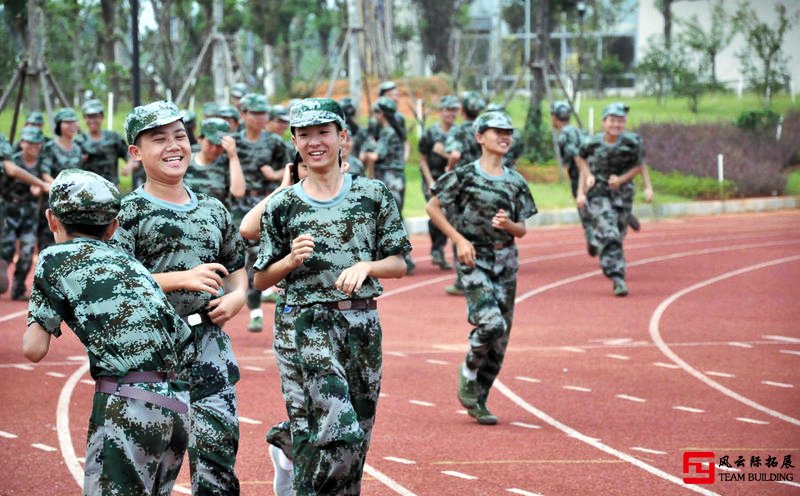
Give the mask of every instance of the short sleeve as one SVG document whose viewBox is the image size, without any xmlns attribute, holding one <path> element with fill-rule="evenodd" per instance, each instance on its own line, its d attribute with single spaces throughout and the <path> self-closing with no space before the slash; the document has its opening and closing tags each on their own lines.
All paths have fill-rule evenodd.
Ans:
<svg viewBox="0 0 800 496">
<path fill-rule="evenodd" d="M 43 258 L 37 264 L 30 298 L 27 322 L 28 326 L 35 322 L 42 326 L 46 332 L 57 337 L 61 335 L 61 329 L 62 315 L 66 315 L 70 308 L 67 299 L 60 290 L 49 283 L 45 275 L 47 271 L 44 267 L 47 258 Z"/>
<path fill-rule="evenodd" d="M 436 181 L 432 188 L 432 192 L 439 200 L 441 205 L 450 205 L 455 204 L 459 194 L 459 182 L 458 169 L 455 169 L 444 174 Z"/>
<path fill-rule="evenodd" d="M 396 202 L 386 186 L 382 183 L 379 184 L 381 194 L 380 209 L 377 225 L 377 255 L 376 259 L 380 260 L 393 255 L 404 255 L 410 252 L 412 248 Z"/>
<path fill-rule="evenodd" d="M 214 200 L 219 206 L 223 213 L 225 225 L 223 229 L 223 239 L 218 262 L 225 266 L 229 273 L 243 268 L 245 264 L 245 249 L 243 240 L 236 225 L 235 225 L 229 212 L 215 198 Z"/>
<path fill-rule="evenodd" d="M 431 128 L 427 128 L 421 137 L 418 146 L 418 150 L 421 154 L 426 156 L 431 153 L 434 144 L 432 135 Z"/>
<path fill-rule="evenodd" d="M 264 270 L 270 265 L 274 263 L 288 254 L 291 241 L 288 234 L 285 229 L 285 223 L 275 221 L 282 217 L 276 213 L 278 204 L 274 196 L 266 205 L 261 217 L 261 227 L 259 249 L 257 258 L 253 268 L 260 271 Z"/>
</svg>

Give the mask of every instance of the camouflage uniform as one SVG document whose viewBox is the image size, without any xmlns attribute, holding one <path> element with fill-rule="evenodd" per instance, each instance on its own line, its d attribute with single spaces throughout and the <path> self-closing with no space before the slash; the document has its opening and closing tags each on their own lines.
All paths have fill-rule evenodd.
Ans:
<svg viewBox="0 0 800 496">
<path fill-rule="evenodd" d="M 445 172 L 447 160 L 438 154 L 433 152 L 434 144 L 439 143 L 445 144 L 447 136 L 438 123 L 425 129 L 419 141 L 418 148 L 419 152 L 424 155 L 427 159 L 429 170 L 434 181 L 437 181 Z M 431 240 L 431 253 L 442 253 L 447 241 L 446 236 L 429 219 L 428 224 L 428 229 Z M 421 182 L 423 194 L 426 201 L 430 200 L 431 196 L 431 192 L 423 177 Z"/>
<path fill-rule="evenodd" d="M 474 245 L 476 253 L 476 267 L 470 267 L 457 260 L 457 266 L 462 275 L 468 311 L 468 321 L 473 327 L 469 339 L 470 348 L 465 363 L 470 370 L 477 371 L 478 401 L 485 403 L 490 389 L 500 370 L 509 338 L 513 315 L 518 267 L 518 255 L 513 236 L 507 232 L 492 227 L 491 219 L 499 209 L 504 209 L 513 223 L 523 221 L 538 212 L 526 181 L 518 172 L 505 168 L 503 176 L 490 176 L 481 170 L 480 163 L 476 161 L 444 174 L 435 184 L 433 191 L 443 205 L 456 204 L 461 212 L 452 225 Z"/>
<path fill-rule="evenodd" d="M 115 184 L 119 183 L 118 164 L 118 160 L 121 159 L 125 161 L 129 161 L 128 145 L 123 137 L 114 131 L 106 130 L 102 130 L 100 140 L 93 139 L 87 132 L 76 136 L 75 140 L 87 156 L 86 160 L 82 168 L 86 170 L 94 172 Z"/>
<path fill-rule="evenodd" d="M 89 424 L 85 467 L 84 494 L 97 496 L 111 494 L 168 496 L 179 472 L 188 441 L 188 386 L 184 379 L 166 380 L 165 373 L 185 374 L 185 365 L 191 362 L 194 352 L 190 331 L 176 313 L 148 270 L 133 258 L 112 248 L 102 241 L 77 234 L 74 239 L 46 248 L 38 259 L 29 309 L 28 324 L 38 323 L 48 333 L 56 337 L 61 335 L 60 323 L 64 320 L 85 346 L 89 359 L 91 375 L 97 382 Z M 51 200 L 53 212 L 62 222 L 101 225 L 111 222 L 119 209 L 119 193 L 113 185 L 83 171 L 71 169 L 61 174 L 52 185 Z M 157 372 L 160 377 L 124 378 L 129 373 Z M 105 381 L 117 389 L 106 393 L 99 386 Z M 76 201 L 89 195 L 92 200 Z"/>
<path fill-rule="evenodd" d="M 622 175 L 642 163 L 644 152 L 642 140 L 636 133 L 624 132 L 619 137 L 617 143 L 609 145 L 603 141 L 603 133 L 599 133 L 589 138 L 580 148 L 580 156 L 587 160 L 591 172 L 595 177 L 595 184 L 587 193 L 587 209 L 592 221 L 594 239 L 599 251 L 600 262 L 604 275 L 613 280 L 625 278 L 626 267 L 623 251 L 623 240 L 627 232 L 628 218 L 631 213 L 634 194 L 633 182 L 626 182 L 616 189 L 609 188 L 608 180 L 611 175 Z"/>
<path fill-rule="evenodd" d="M 581 131 L 571 125 L 567 124 L 560 130 L 557 140 L 561 157 L 562 164 L 567 167 L 567 170 L 570 180 L 572 196 L 576 198 L 579 178 L 579 170 L 575 160 L 575 156 L 579 156 L 582 143 L 583 143 L 583 135 Z M 587 207 L 577 209 L 587 243 L 590 247 L 596 244 L 592 233 L 592 222 Z"/>
<path fill-rule="evenodd" d="M 231 208 L 230 183 L 230 166 L 228 154 L 223 151 L 212 164 L 199 165 L 196 160 L 196 153 L 192 154 L 191 160 L 184 177 L 184 184 L 195 192 L 203 193 L 217 199 L 229 209 Z M 210 118 L 203 121 L 201 125 L 203 136 L 213 144 L 219 145 L 223 137 L 228 135 L 229 124 L 224 120 L 217 118 Z"/>
<path fill-rule="evenodd" d="M 70 168 L 80 168 L 83 158 L 83 152 L 78 144 L 73 144 L 72 150 L 66 150 L 60 146 L 55 139 L 44 144 L 42 151 L 41 174 L 49 174 L 52 178 L 56 178 L 62 170 Z M 52 232 L 49 230 L 45 216 L 45 212 L 48 206 L 46 197 L 44 193 L 40 199 L 39 218 L 37 232 L 37 245 L 40 252 L 45 248 L 53 244 L 54 240 Z"/>
<path fill-rule="evenodd" d="M 521 132 L 517 129 L 513 129 L 511 146 L 503 158 L 503 165 L 511 169 L 514 169 L 517 161 L 522 154 L 523 153 L 522 138 Z"/>
<path fill-rule="evenodd" d="M 294 347 L 289 343 L 279 361 L 292 432 L 295 487 L 298 495 L 327 494 L 359 495 L 363 468 L 374 422 L 382 369 L 381 329 L 377 311 L 372 308 L 345 310 L 331 306 L 349 297 L 334 288 L 335 280 L 343 270 L 362 260 L 376 260 L 408 253 L 411 248 L 395 202 L 386 187 L 377 181 L 345 174 L 341 193 L 329 202 L 320 203 L 307 196 L 299 184 L 277 193 L 267 205 L 262 218 L 262 237 L 256 269 L 263 270 L 289 253 L 292 239 L 302 233 L 312 233 L 316 245 L 314 256 L 286 276 L 286 302 L 283 315 L 294 327 Z M 371 276 L 351 298 L 361 302 L 380 295 L 383 287 Z M 293 107 L 292 112 L 313 115 L 324 112 L 315 108 L 334 101 L 314 99 Z M 292 127 L 305 127 L 320 122 L 301 116 Z M 343 118 L 338 114 L 322 122 L 336 121 L 343 126 Z M 278 345 L 285 343 L 291 336 L 279 336 Z M 291 332 L 291 325 L 281 326 L 282 318 L 277 326 Z M 306 411 L 290 405 L 303 405 Z"/>
<path fill-rule="evenodd" d="M 5 166 L 1 163 L 7 160 L 12 162 L 13 158 L 11 143 L 9 143 L 4 135 L 0 132 L 0 185 L 2 185 L 4 191 L 6 178 L 5 171 Z M 5 208 L 6 200 L 0 193 L 0 198 L 4 199 L 0 204 L 0 240 L 2 240 L 3 232 L 3 226 L 5 222 Z"/>
</svg>

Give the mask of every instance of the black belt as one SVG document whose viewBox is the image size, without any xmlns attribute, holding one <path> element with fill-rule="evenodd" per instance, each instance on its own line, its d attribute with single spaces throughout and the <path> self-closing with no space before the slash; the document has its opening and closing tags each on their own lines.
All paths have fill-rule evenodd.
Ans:
<svg viewBox="0 0 800 496">
<path fill-rule="evenodd" d="M 513 246 L 515 243 L 514 239 L 512 239 L 507 241 L 490 244 L 475 244 L 474 246 L 477 248 L 491 248 L 496 250 Z"/>
<path fill-rule="evenodd" d="M 343 300 L 335 302 L 324 302 L 321 304 L 332 309 L 343 310 L 365 310 L 369 309 L 372 310 L 377 309 L 377 301 L 371 297 L 366 299 Z"/>
<path fill-rule="evenodd" d="M 188 413 L 188 405 L 177 399 L 128 385 L 132 383 L 155 383 L 171 381 L 175 377 L 173 372 L 139 371 L 134 371 L 121 378 L 117 378 L 105 376 L 98 378 L 95 384 L 95 392 L 145 401 L 179 413 Z"/>
</svg>

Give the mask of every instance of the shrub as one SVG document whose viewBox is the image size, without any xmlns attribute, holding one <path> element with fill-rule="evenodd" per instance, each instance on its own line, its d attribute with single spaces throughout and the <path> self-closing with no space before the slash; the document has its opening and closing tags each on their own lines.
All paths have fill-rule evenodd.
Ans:
<svg viewBox="0 0 800 496">
<path fill-rule="evenodd" d="M 765 132 L 774 129 L 779 123 L 780 115 L 769 109 L 763 109 L 759 110 L 742 112 L 737 118 L 735 123 L 738 128 L 747 131 Z"/>
</svg>

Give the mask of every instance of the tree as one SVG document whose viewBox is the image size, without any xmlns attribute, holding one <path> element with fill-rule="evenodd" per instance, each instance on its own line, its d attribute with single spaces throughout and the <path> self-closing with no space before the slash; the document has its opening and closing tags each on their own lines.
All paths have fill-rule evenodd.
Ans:
<svg viewBox="0 0 800 496">
<path fill-rule="evenodd" d="M 734 17 L 734 23 L 738 31 L 742 33 L 746 41 L 745 48 L 737 53 L 743 67 L 743 71 L 755 89 L 765 94 L 767 105 L 771 102 L 772 94 L 785 85 L 788 79 L 787 60 L 782 50 L 784 35 L 798 17 L 797 13 L 789 14 L 785 5 L 778 3 L 775 8 L 778 18 L 776 25 L 770 25 L 760 19 L 757 14 L 749 5 L 741 3 Z M 760 65 L 756 64 L 756 58 Z"/>
<path fill-rule="evenodd" d="M 546 159 L 549 155 L 549 147 L 545 138 L 546 134 L 543 123 L 541 107 L 546 95 L 547 88 L 544 86 L 549 83 L 546 78 L 546 65 L 549 58 L 550 34 L 550 6 L 548 1 L 539 1 L 537 5 L 536 24 L 537 37 L 533 62 L 531 66 L 533 81 L 522 139 L 526 156 L 533 160 L 539 160 Z"/>
<path fill-rule="evenodd" d="M 684 28 L 682 40 L 688 47 L 700 53 L 705 57 L 709 73 L 709 83 L 712 88 L 717 88 L 718 84 L 716 77 L 716 57 L 730 42 L 734 33 L 733 29 L 729 29 L 729 19 L 722 0 L 717 0 L 711 11 L 710 28 L 707 32 L 701 25 L 696 15 L 686 21 L 680 20 L 676 21 Z"/>
<path fill-rule="evenodd" d="M 431 61 L 431 69 L 434 73 L 441 72 L 452 73 L 452 47 L 451 43 L 453 30 L 461 24 L 462 11 L 469 3 L 465 0 L 414 0 L 421 18 L 419 22 L 420 36 L 425 54 Z"/>
</svg>

